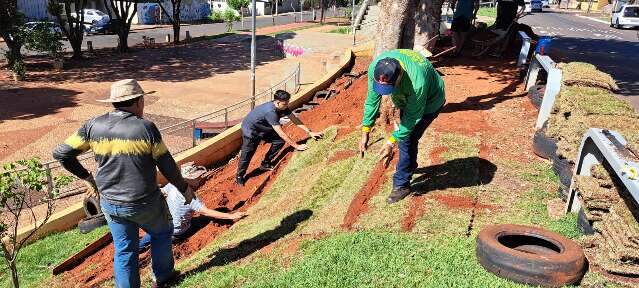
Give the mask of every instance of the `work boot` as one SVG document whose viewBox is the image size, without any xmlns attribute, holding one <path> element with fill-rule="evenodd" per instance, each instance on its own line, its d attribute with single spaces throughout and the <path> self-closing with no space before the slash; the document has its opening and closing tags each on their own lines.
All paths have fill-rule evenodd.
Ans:
<svg viewBox="0 0 639 288">
<path fill-rule="evenodd" d="M 273 171 L 274 169 L 274 165 L 273 165 L 269 163 L 262 163 L 260 167 L 258 168 L 262 171 Z"/>
<path fill-rule="evenodd" d="M 245 185 L 246 181 L 245 177 L 243 176 L 238 176 L 240 175 L 236 176 L 236 181 L 238 185 L 243 186 Z"/>
<path fill-rule="evenodd" d="M 411 191 L 409 187 L 394 187 L 392 191 L 387 199 L 387 203 L 390 204 L 396 203 L 411 194 Z"/>
<path fill-rule="evenodd" d="M 172 287 L 178 279 L 180 275 L 180 272 L 175 270 L 172 273 L 171 277 L 167 280 L 163 282 L 158 282 L 154 279 L 153 279 L 151 288 L 157 288 Z"/>
</svg>

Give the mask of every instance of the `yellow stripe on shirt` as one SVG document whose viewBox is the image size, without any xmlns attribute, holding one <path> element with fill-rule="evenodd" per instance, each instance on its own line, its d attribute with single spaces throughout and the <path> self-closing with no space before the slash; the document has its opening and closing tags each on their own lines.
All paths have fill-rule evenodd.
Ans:
<svg viewBox="0 0 639 288">
<path fill-rule="evenodd" d="M 76 133 L 67 138 L 64 143 L 68 145 L 72 148 L 76 150 L 79 150 L 83 152 L 87 151 L 90 147 L 89 142 L 84 139 L 79 135 Z"/>
<path fill-rule="evenodd" d="M 110 140 L 108 139 L 104 139 L 99 141 L 91 141 L 90 146 L 94 153 L 101 156 L 114 155 L 124 154 L 131 155 L 149 155 L 153 153 L 153 146 L 150 142 L 142 140 L 134 140 L 114 139 Z"/>
<path fill-rule="evenodd" d="M 157 160 L 157 159 L 168 152 L 168 149 L 163 141 L 159 143 L 154 145 L 153 148 L 152 153 L 152 157 Z"/>
</svg>

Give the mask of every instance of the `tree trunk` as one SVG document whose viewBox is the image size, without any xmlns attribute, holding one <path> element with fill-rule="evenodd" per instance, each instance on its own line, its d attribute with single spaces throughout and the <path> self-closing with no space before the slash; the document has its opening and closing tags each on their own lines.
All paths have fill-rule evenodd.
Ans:
<svg viewBox="0 0 639 288">
<path fill-rule="evenodd" d="M 19 288 L 20 285 L 19 284 L 18 272 L 17 268 L 16 263 L 15 261 L 11 261 L 8 263 L 11 272 L 12 282 L 14 288 Z"/>
<path fill-rule="evenodd" d="M 10 69 L 15 62 L 16 61 L 22 61 L 22 56 L 21 52 L 22 44 L 16 41 L 12 41 L 7 37 L 3 37 L 7 46 L 9 49 L 9 53 L 11 56 L 8 62 L 9 66 Z"/>
<path fill-rule="evenodd" d="M 324 23 L 325 11 L 325 0 L 320 0 L 320 10 L 321 8 L 320 15 L 320 23 L 322 24 Z"/>
<path fill-rule="evenodd" d="M 415 30 L 414 45 L 413 49 L 418 51 L 422 49 L 426 49 L 432 51 L 436 44 L 436 39 L 429 42 L 427 41 L 440 34 L 439 33 L 439 29 L 441 18 L 441 13 L 443 2 L 443 0 L 415 0 L 417 5 L 415 13 L 415 21 L 416 25 Z"/>
<path fill-rule="evenodd" d="M 128 30 L 127 32 L 125 28 L 122 28 L 121 31 L 118 32 L 118 44 L 117 48 L 118 52 L 123 53 L 128 52 Z"/>
<path fill-rule="evenodd" d="M 172 23 L 174 36 L 173 39 L 174 44 L 179 44 L 180 40 L 180 29 L 181 21 L 180 17 L 181 9 L 180 4 L 181 6 L 181 1 L 174 1 L 173 6 L 173 10 Z"/>
<path fill-rule="evenodd" d="M 409 15 L 410 11 L 414 11 L 414 0 L 397 0 L 393 1 L 385 0 L 380 2 L 380 16 L 378 22 L 378 29 L 375 55 L 379 55 L 385 51 L 401 48 L 402 43 L 407 41 L 404 36 L 406 29 L 414 31 L 415 25 L 408 27 L 406 23 L 414 22 L 413 15 Z"/>
</svg>

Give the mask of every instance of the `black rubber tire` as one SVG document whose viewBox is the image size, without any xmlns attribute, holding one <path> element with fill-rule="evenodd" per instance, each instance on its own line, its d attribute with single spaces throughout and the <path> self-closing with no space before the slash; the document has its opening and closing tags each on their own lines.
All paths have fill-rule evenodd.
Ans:
<svg viewBox="0 0 639 288">
<path fill-rule="evenodd" d="M 535 107 L 539 109 L 543 100 L 543 97 L 545 89 L 545 85 L 533 85 L 528 91 L 528 96 L 531 102 Z"/>
<path fill-rule="evenodd" d="M 566 201 L 568 196 L 570 186 L 573 174 L 574 164 L 570 163 L 567 159 L 560 158 L 557 154 L 551 159 L 553 160 L 552 167 L 553 170 L 560 180 L 558 189 L 559 195 L 562 200 Z"/>
<path fill-rule="evenodd" d="M 536 131 L 533 137 L 533 152 L 540 157 L 551 160 L 554 157 L 556 157 L 557 145 L 555 140 L 545 135 L 545 125 L 543 128 Z"/>
<path fill-rule="evenodd" d="M 577 224 L 579 229 L 583 234 L 588 235 L 593 235 L 595 231 L 594 230 L 592 226 L 592 223 L 587 219 L 584 211 L 582 207 L 577 215 Z"/>
<path fill-rule="evenodd" d="M 79 229 L 81 233 L 85 234 L 90 232 L 99 227 L 103 226 L 107 224 L 104 214 L 99 214 L 94 216 L 85 218 L 79 221 L 78 226 Z"/>
<path fill-rule="evenodd" d="M 536 227 L 508 224 L 485 226 L 479 234 L 476 240 L 476 254 L 480 263 L 484 268 L 500 277 L 521 283 L 549 287 L 558 287 L 578 282 L 583 276 L 587 268 L 585 256 L 582 249 L 577 243 L 558 234 Z"/>
<path fill-rule="evenodd" d="M 90 217 L 98 215 L 102 213 L 99 202 L 99 200 L 94 197 L 89 197 L 84 199 L 83 204 L 83 209 L 87 217 Z"/>
</svg>

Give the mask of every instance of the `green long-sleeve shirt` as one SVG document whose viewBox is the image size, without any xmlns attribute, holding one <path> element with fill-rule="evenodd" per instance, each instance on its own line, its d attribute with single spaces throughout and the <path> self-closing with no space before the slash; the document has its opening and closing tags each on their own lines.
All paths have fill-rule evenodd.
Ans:
<svg viewBox="0 0 639 288">
<path fill-rule="evenodd" d="M 416 51 L 404 49 L 398 49 L 385 52 L 380 55 L 370 64 L 368 74 L 368 94 L 365 103 L 365 109 L 362 124 L 364 131 L 368 131 L 379 115 L 380 105 L 382 96 L 373 91 L 374 71 L 378 61 L 385 58 L 393 58 L 398 60 L 402 67 L 403 71 L 398 88 L 395 93 L 390 96 L 394 105 L 402 111 L 402 115 L 399 129 L 394 132 L 390 140 L 391 142 L 402 141 L 408 137 L 422 117 L 426 114 L 434 113 L 444 105 L 445 101 L 445 97 L 444 82 L 432 65 L 426 58 Z"/>
</svg>

